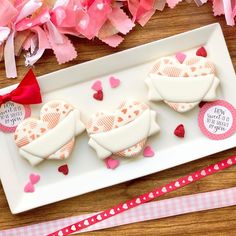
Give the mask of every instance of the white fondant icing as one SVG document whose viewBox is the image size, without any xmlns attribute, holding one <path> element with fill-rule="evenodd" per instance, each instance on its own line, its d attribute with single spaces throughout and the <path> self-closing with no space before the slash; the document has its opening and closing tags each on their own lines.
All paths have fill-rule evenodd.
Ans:
<svg viewBox="0 0 236 236">
<path fill-rule="evenodd" d="M 158 132 L 159 132 L 160 128 L 156 122 L 156 112 L 149 109 L 146 109 L 141 115 L 131 122 L 121 127 L 105 132 L 98 133 L 90 135 L 89 145 L 96 151 L 99 158 L 104 159 L 116 152 L 122 151 L 136 144 L 150 136 Z"/>
<path fill-rule="evenodd" d="M 93 134 L 90 135 L 91 138 L 95 140 L 95 142 L 104 148 L 112 152 L 113 153 L 118 152 L 127 148 L 139 142 L 145 138 L 149 136 L 148 135 L 150 128 L 150 110 L 146 110 L 137 118 L 134 121 L 127 124 L 121 127 L 105 132 Z"/>
<path fill-rule="evenodd" d="M 150 128 L 148 136 L 152 136 L 154 134 L 159 132 L 160 130 L 160 126 L 157 124 L 156 119 L 156 112 L 151 110 L 150 113 L 151 113 L 151 117 Z"/>
<path fill-rule="evenodd" d="M 205 101 L 214 101 L 217 97 L 216 90 L 219 84 L 220 84 L 220 80 L 216 77 L 214 77 L 214 80 L 211 87 L 207 93 L 202 100 Z"/>
<path fill-rule="evenodd" d="M 198 102 L 202 100 L 215 85 L 218 85 L 213 81 L 219 79 L 212 74 L 203 76 L 193 77 L 172 77 L 164 76 L 156 74 L 150 74 L 151 84 L 147 79 L 147 84 L 154 87 L 148 89 L 155 89 L 158 96 L 154 100 L 159 100 L 161 96 L 161 99 L 170 102 L 184 102 L 188 103 L 193 102 Z M 150 94 L 154 96 L 154 91 Z"/>
<path fill-rule="evenodd" d="M 148 87 L 148 99 L 151 101 L 159 101 L 163 100 L 163 99 L 157 91 L 154 86 L 150 77 L 147 77 L 147 79 L 145 81 Z"/>
<path fill-rule="evenodd" d="M 88 144 L 96 151 L 97 155 L 100 159 L 104 159 L 112 155 L 112 152 L 106 149 L 97 143 L 94 139 L 90 138 Z"/>
<path fill-rule="evenodd" d="M 30 153 L 23 151 L 25 150 L 19 149 L 19 151 L 20 155 L 24 158 L 33 166 L 35 166 L 44 161 L 45 160 L 39 157 L 35 157 L 37 156 L 31 155 Z"/>
<path fill-rule="evenodd" d="M 65 119 L 61 121 L 58 125 L 42 136 L 30 143 L 20 148 L 20 152 L 22 156 L 28 160 L 31 163 L 37 164 L 37 158 L 41 158 L 43 159 L 48 157 L 52 154 L 54 153 L 62 147 L 72 139 L 78 134 L 83 132 L 85 128 L 83 123 L 80 121 L 78 122 L 79 115 L 79 111 L 77 110 L 72 110 Z"/>
</svg>

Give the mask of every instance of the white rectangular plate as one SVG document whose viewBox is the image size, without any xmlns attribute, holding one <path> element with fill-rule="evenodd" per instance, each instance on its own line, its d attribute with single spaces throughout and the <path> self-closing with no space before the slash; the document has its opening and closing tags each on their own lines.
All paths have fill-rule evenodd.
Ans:
<svg viewBox="0 0 236 236">
<path fill-rule="evenodd" d="M 200 132 L 197 123 L 198 108 L 185 114 L 179 114 L 161 102 L 156 105 L 152 104 L 152 108 L 157 111 L 157 120 L 161 128 L 161 133 L 148 140 L 157 154 L 152 158 L 143 158 L 142 155 L 132 160 L 122 160 L 120 167 L 113 171 L 106 168 L 103 162 L 97 158 L 95 153 L 88 145 L 88 137 L 85 133 L 77 139 L 76 146 L 71 157 L 67 161 L 70 171 L 69 176 L 64 176 L 57 171 L 58 166 L 65 163 L 58 161 L 46 161 L 36 167 L 32 167 L 18 155 L 18 151 L 14 143 L 12 134 L 0 133 L 0 145 L 1 155 L 0 176 L 12 213 L 19 213 L 37 207 L 130 180 L 198 159 L 236 146 L 236 134 L 222 141 L 214 141 L 207 138 Z M 175 53 L 179 51 L 186 51 L 203 45 L 207 48 L 208 56 L 216 65 L 217 74 L 221 81 L 219 97 L 231 103 L 236 106 L 235 91 L 231 88 L 236 88 L 236 81 L 235 74 L 222 32 L 219 24 L 214 24 L 134 48 L 95 60 L 68 68 L 40 77 L 39 81 L 43 94 L 44 103 L 57 98 L 70 102 L 80 109 L 83 119 L 86 119 L 95 112 L 101 110 L 107 110 L 112 111 L 123 100 L 131 98 L 147 102 L 147 90 L 144 79 L 157 58 Z M 35 192 L 31 194 L 24 193 L 23 189 L 28 179 L 28 175 L 34 171 L 42 176 Z M 91 95 L 95 92 L 90 88 L 95 78 L 102 80 L 104 89 L 104 98 L 102 102 L 94 100 Z M 173 131 L 179 123 L 184 123 L 187 133 L 185 139 L 179 139 L 173 136 Z M 109 88 L 108 78 L 111 74 L 121 79 L 121 86 L 113 90 Z M 33 115 L 38 117 L 41 105 L 32 106 Z M 8 92 L 17 86 L 11 86 L 0 90 L 1 94 Z"/>
</svg>

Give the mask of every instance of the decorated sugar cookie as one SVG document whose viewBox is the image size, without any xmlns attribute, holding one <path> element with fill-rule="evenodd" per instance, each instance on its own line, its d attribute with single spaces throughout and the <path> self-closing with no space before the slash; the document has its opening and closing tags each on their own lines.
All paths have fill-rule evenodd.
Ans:
<svg viewBox="0 0 236 236">
<path fill-rule="evenodd" d="M 120 157 L 132 157 L 138 155 L 142 151 L 149 136 L 159 132 L 160 129 L 156 121 L 156 113 L 149 108 L 145 103 L 134 101 L 130 102 L 123 102 L 120 106 L 116 111 L 112 113 L 104 112 L 100 112 L 96 113 L 86 125 L 87 131 L 90 137 L 89 144 L 96 152 L 100 159 L 105 159 L 113 154 Z"/>
<path fill-rule="evenodd" d="M 52 101 L 45 104 L 42 108 L 40 114 L 40 119 L 32 118 L 25 119 L 17 128 L 14 136 L 16 144 L 19 148 L 19 152 L 22 157 L 29 161 L 30 164 L 34 166 L 47 159 L 63 160 L 68 158 L 72 152 L 75 141 L 75 137 L 80 134 L 85 130 L 85 126 L 83 124 L 80 119 L 80 114 L 79 110 L 73 107 L 72 105 L 62 101 Z"/>
<path fill-rule="evenodd" d="M 210 60 L 206 58 L 201 56 L 191 55 L 186 55 L 182 53 L 171 57 L 164 57 L 157 60 L 153 68 L 145 81 L 148 87 L 148 94 L 149 100 L 154 101 L 162 101 L 162 100 L 175 110 L 179 112 L 184 112 L 188 111 L 192 109 L 202 101 L 213 101 L 217 99 L 216 90 L 220 82 L 220 81 L 216 76 L 216 72 L 214 64 Z"/>
</svg>

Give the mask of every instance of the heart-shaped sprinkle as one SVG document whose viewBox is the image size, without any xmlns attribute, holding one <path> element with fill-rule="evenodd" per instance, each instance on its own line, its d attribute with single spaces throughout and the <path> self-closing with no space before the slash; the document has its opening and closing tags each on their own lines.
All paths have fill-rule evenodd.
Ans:
<svg viewBox="0 0 236 236">
<path fill-rule="evenodd" d="M 178 52 L 178 54 L 177 52 L 175 56 L 178 61 L 182 64 L 184 61 L 186 57 L 186 54 L 182 53 L 183 52 Z"/>
<path fill-rule="evenodd" d="M 193 180 L 192 176 L 189 176 L 188 179 L 188 181 L 192 182 Z"/>
<path fill-rule="evenodd" d="M 58 166 L 58 171 L 63 174 L 66 175 L 68 175 L 69 171 L 68 165 L 66 164 L 63 165 L 59 167 Z"/>
<path fill-rule="evenodd" d="M 24 188 L 24 192 L 29 193 L 33 193 L 35 190 L 34 185 L 30 182 L 26 184 Z"/>
<path fill-rule="evenodd" d="M 119 160 L 115 159 L 111 158 L 113 157 L 109 157 L 105 159 L 105 163 L 108 169 L 115 169 L 119 166 L 120 162 Z"/>
<path fill-rule="evenodd" d="M 98 215 L 97 217 L 97 221 L 98 219 L 99 221 L 103 219 L 102 218 L 101 215 Z"/>
<path fill-rule="evenodd" d="M 201 173 L 202 176 L 205 176 L 206 175 L 206 171 L 204 170 L 202 170 Z"/>
<path fill-rule="evenodd" d="M 32 173 L 31 175 L 30 173 L 30 177 L 28 178 L 30 178 L 30 182 L 33 184 L 37 184 L 39 182 L 40 178 L 41 177 L 37 174 Z"/>
<path fill-rule="evenodd" d="M 145 157 L 152 157 L 156 154 L 155 153 L 151 147 L 152 146 L 147 146 L 144 148 L 143 155 Z"/>
<path fill-rule="evenodd" d="M 214 167 L 215 170 L 219 170 L 219 167 L 217 163 Z"/>
<path fill-rule="evenodd" d="M 72 225 L 71 228 L 72 231 L 75 231 L 76 229 L 75 225 Z"/>
<path fill-rule="evenodd" d="M 89 221 L 87 220 L 85 220 L 84 223 L 84 225 L 88 226 L 89 225 Z"/>
<path fill-rule="evenodd" d="M 174 131 L 174 135 L 180 138 L 184 138 L 185 134 L 185 129 L 183 124 L 181 124 L 177 126 Z"/>
<path fill-rule="evenodd" d="M 120 80 L 119 79 L 114 77 L 115 76 L 111 76 L 109 79 L 110 84 L 111 88 L 115 88 L 119 86 L 120 84 Z"/>
<path fill-rule="evenodd" d="M 103 99 L 103 91 L 102 90 L 98 90 L 97 92 L 93 94 L 93 98 L 99 101 L 102 101 Z"/>
<path fill-rule="evenodd" d="M 110 212 L 111 215 L 114 215 L 115 213 L 114 209 L 111 209 Z"/>
<path fill-rule="evenodd" d="M 97 91 L 102 90 L 102 84 L 100 80 L 96 80 L 98 81 L 95 81 L 91 87 L 93 90 Z"/>
<path fill-rule="evenodd" d="M 227 164 L 232 165 L 233 163 L 231 159 L 230 158 L 227 162 Z"/>
<path fill-rule="evenodd" d="M 123 204 L 122 208 L 123 206 L 123 209 L 128 209 L 128 208 L 127 204 Z"/>
<path fill-rule="evenodd" d="M 152 193 L 151 193 L 147 196 L 150 198 L 154 198 L 154 194 Z"/>
<path fill-rule="evenodd" d="M 199 56 L 203 57 L 207 57 L 207 51 L 206 50 L 203 46 L 201 47 L 196 51 L 196 55 Z"/>
<path fill-rule="evenodd" d="M 200 107 L 198 108 L 201 108 L 206 104 L 208 103 L 203 101 L 201 102 L 200 102 L 198 106 Z"/>
<path fill-rule="evenodd" d="M 178 181 L 176 182 L 175 183 L 175 187 L 180 187 L 180 183 Z"/>
<path fill-rule="evenodd" d="M 162 190 L 162 192 L 166 193 L 167 191 L 166 187 L 163 187 Z"/>
<path fill-rule="evenodd" d="M 141 202 L 140 198 L 137 198 L 135 202 L 138 204 L 142 203 Z"/>
<path fill-rule="evenodd" d="M 63 236 L 63 232 L 61 231 L 59 231 L 58 234 L 58 236 Z"/>
</svg>

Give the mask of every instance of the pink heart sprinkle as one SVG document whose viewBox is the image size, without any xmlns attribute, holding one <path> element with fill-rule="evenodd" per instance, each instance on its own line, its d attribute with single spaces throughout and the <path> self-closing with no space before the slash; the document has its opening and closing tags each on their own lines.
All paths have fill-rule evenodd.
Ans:
<svg viewBox="0 0 236 236">
<path fill-rule="evenodd" d="M 30 182 L 33 184 L 35 184 L 39 182 L 40 178 L 41 177 L 37 174 L 32 173 L 31 175 L 30 173 L 30 177 L 28 178 L 30 178 Z"/>
<path fill-rule="evenodd" d="M 98 81 L 95 81 L 91 87 L 93 90 L 98 91 L 102 90 L 102 84 L 100 80 L 96 80 Z"/>
<path fill-rule="evenodd" d="M 24 188 L 24 192 L 29 193 L 33 193 L 35 190 L 34 185 L 30 182 L 26 184 Z"/>
<path fill-rule="evenodd" d="M 117 78 L 116 78 L 113 76 L 112 75 L 109 79 L 110 84 L 111 88 L 115 88 L 119 86 L 121 81 Z"/>
<path fill-rule="evenodd" d="M 151 147 L 152 146 L 147 146 L 144 148 L 143 155 L 145 157 L 152 157 L 156 154 L 155 153 Z"/>
<path fill-rule="evenodd" d="M 186 55 L 184 53 L 180 52 L 178 52 L 178 54 L 177 52 L 175 56 L 178 61 L 182 64 L 184 61 L 186 57 Z"/>
<path fill-rule="evenodd" d="M 120 163 L 120 161 L 116 159 L 111 158 L 113 157 L 109 157 L 105 159 L 105 163 L 108 169 L 114 169 L 118 167 Z"/>
</svg>

